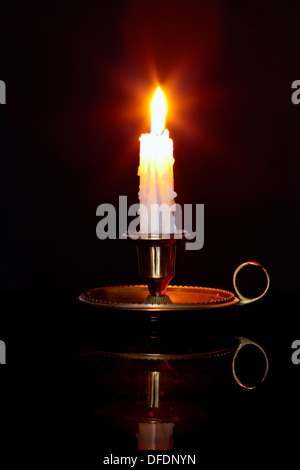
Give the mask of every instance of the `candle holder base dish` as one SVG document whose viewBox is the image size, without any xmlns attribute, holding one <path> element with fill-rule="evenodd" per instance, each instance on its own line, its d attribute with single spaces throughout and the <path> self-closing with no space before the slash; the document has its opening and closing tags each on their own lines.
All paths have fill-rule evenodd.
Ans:
<svg viewBox="0 0 300 470">
<path fill-rule="evenodd" d="M 144 285 L 135 285 L 133 286 L 119 286 L 101 287 L 87 290 L 82 293 L 78 299 L 82 303 L 95 306 L 115 309 L 160 311 L 173 310 L 195 310 L 213 308 L 238 304 L 240 303 L 240 299 L 231 292 L 224 290 L 212 288 L 188 286 L 169 286 L 166 291 L 168 295 L 159 296 L 149 296 L 144 300 L 148 290 L 148 286 Z M 163 298 L 163 302 L 158 302 Z M 150 297 L 151 301 L 147 302 Z"/>
</svg>

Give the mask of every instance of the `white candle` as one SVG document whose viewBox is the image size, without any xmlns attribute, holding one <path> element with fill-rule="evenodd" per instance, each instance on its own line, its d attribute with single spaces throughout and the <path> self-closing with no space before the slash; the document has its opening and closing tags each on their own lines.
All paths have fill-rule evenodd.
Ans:
<svg viewBox="0 0 300 470">
<path fill-rule="evenodd" d="M 170 234 L 175 232 L 175 221 L 174 212 L 175 208 L 174 199 L 177 195 L 174 191 L 173 166 L 174 162 L 173 153 L 173 142 L 169 137 L 169 131 L 164 129 L 166 112 L 166 103 L 162 91 L 158 87 L 153 99 L 151 109 L 151 130 L 150 134 L 143 134 L 140 138 L 140 162 L 138 173 L 140 180 L 139 201 L 140 199 L 140 232 L 150 234 Z"/>
</svg>

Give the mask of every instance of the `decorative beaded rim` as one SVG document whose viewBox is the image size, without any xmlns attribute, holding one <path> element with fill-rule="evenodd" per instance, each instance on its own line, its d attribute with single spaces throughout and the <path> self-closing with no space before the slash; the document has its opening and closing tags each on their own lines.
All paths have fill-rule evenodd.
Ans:
<svg viewBox="0 0 300 470">
<path fill-rule="evenodd" d="M 131 285 L 127 286 L 118 286 L 100 287 L 84 291 L 77 300 L 83 303 L 107 308 L 137 310 L 146 310 L 150 311 L 157 310 L 186 310 L 217 307 L 224 306 L 233 305 L 239 302 L 232 292 L 220 289 L 192 286 L 169 286 L 167 292 L 172 299 L 173 304 L 144 304 L 143 301 L 148 293 L 148 289 L 146 285 Z M 198 300 L 194 301 L 193 297 Z"/>
</svg>

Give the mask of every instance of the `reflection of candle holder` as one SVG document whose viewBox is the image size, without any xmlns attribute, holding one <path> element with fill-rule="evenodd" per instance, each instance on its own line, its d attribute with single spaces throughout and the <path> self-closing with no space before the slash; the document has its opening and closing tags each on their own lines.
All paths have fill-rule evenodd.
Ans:
<svg viewBox="0 0 300 470">
<path fill-rule="evenodd" d="M 138 450 L 170 450 L 173 446 L 173 429 L 175 424 L 178 420 L 176 413 L 176 408 L 173 402 L 174 389 L 173 391 L 174 383 L 173 370 L 167 361 L 154 361 L 160 365 L 153 368 L 159 370 L 148 370 L 147 377 L 147 386 L 144 382 L 146 377 L 140 377 L 143 391 L 146 391 L 146 397 L 143 397 L 143 392 L 138 398 L 137 403 L 139 406 L 136 411 L 140 416 L 138 424 L 138 431 L 137 435 L 138 441 Z"/>
</svg>

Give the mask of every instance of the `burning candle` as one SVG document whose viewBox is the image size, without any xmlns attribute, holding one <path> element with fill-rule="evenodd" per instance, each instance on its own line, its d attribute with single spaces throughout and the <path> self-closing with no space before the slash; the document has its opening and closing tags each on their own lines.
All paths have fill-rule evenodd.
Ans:
<svg viewBox="0 0 300 470">
<path fill-rule="evenodd" d="M 151 105 L 151 130 L 150 134 L 143 134 L 140 138 L 140 162 L 138 172 L 140 179 L 139 195 L 140 207 L 140 232 L 146 234 L 154 235 L 161 234 L 170 234 L 175 232 L 175 219 L 174 214 L 175 208 L 174 199 L 177 195 L 174 191 L 173 164 L 174 164 L 173 151 L 173 142 L 169 137 L 169 131 L 164 129 L 166 114 L 166 100 L 160 87 L 158 87 L 154 95 Z"/>
</svg>

